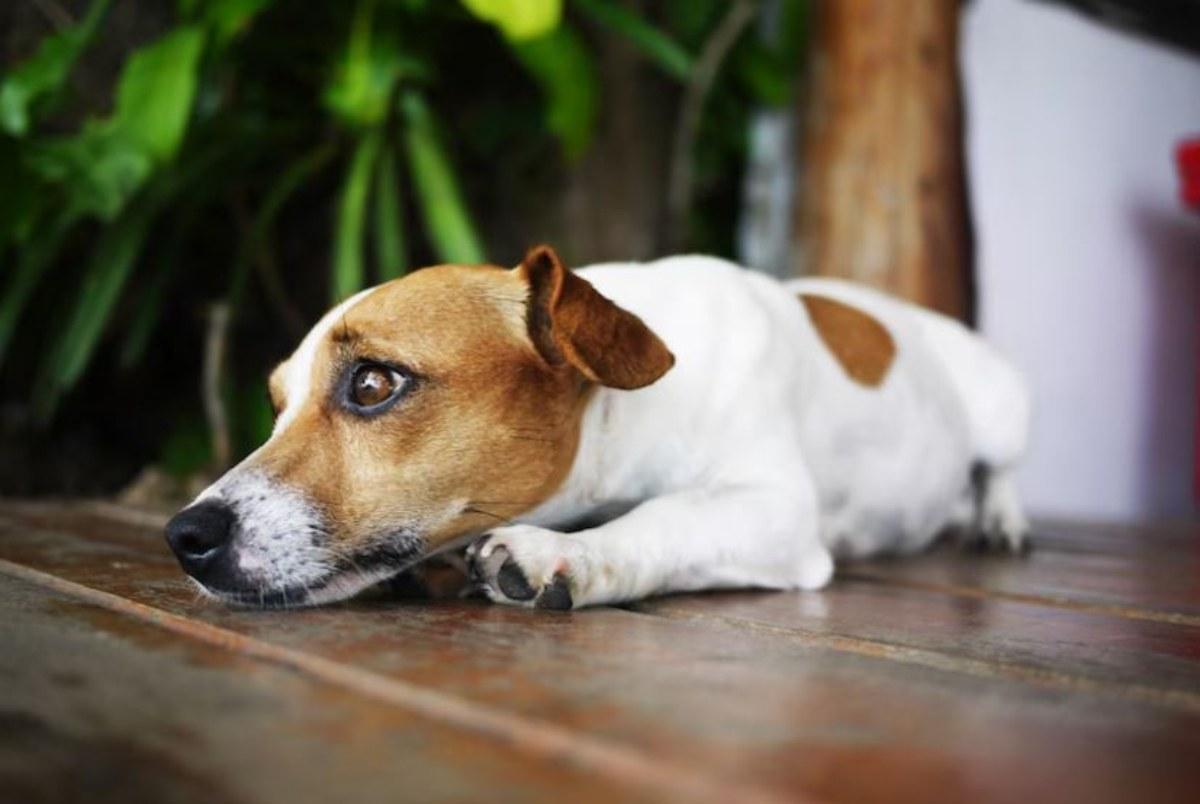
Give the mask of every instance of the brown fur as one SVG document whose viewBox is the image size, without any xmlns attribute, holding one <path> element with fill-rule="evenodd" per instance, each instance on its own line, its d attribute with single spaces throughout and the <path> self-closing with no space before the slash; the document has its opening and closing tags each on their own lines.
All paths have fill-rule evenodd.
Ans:
<svg viewBox="0 0 1200 804">
<path fill-rule="evenodd" d="M 814 327 L 827 347 L 849 377 L 859 384 L 873 387 L 882 384 L 895 358 L 896 344 L 891 334 L 877 319 L 854 307 L 827 297 L 802 292 L 798 297 L 805 307 Z"/>
<path fill-rule="evenodd" d="M 567 270 L 555 252 L 546 245 L 529 250 L 519 270 L 530 286 L 531 309 L 528 321 L 530 337 L 549 364 L 554 365 L 566 360 L 590 380 L 613 388 L 636 389 L 653 383 L 674 365 L 674 357 L 660 339 L 635 315 L 619 307 L 600 294 L 585 280 Z"/>
<path fill-rule="evenodd" d="M 481 531 L 540 504 L 562 484 L 575 457 L 582 414 L 594 381 L 628 388 L 654 381 L 670 366 L 670 353 L 640 321 L 602 297 L 584 281 L 567 273 L 552 250 L 543 247 L 513 272 L 491 267 L 440 266 L 420 271 L 377 288 L 354 306 L 331 328 L 317 350 L 309 399 L 283 400 L 279 369 L 272 375 L 272 400 L 303 406 L 289 427 L 265 446 L 254 461 L 260 469 L 304 493 L 322 508 L 336 547 L 353 552 L 385 533 L 407 527 L 422 534 L 431 548 L 468 533 Z M 392 410 L 367 419 L 344 409 L 337 395 L 344 373 L 360 359 L 404 366 L 414 374 L 414 385 Z"/>
</svg>

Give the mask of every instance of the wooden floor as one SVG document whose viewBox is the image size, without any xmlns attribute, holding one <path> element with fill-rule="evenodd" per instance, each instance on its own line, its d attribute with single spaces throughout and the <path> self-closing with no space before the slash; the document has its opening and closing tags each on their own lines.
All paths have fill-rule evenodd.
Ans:
<svg viewBox="0 0 1200 804">
<path fill-rule="evenodd" d="M 633 606 L 563 613 L 512 610 L 475 601 L 412 602 L 378 599 L 322 609 L 286 612 L 234 611 L 199 599 L 164 547 L 157 518 L 98 504 L 53 505 L 0 503 L 0 801 L 178 802 L 615 801 L 657 800 L 886 802 L 1200 802 L 1200 529 L 1111 529 L 1042 525 L 1029 557 L 978 556 L 947 549 L 918 559 L 847 566 L 831 588 L 821 593 L 739 593 L 670 597 Z"/>
</svg>

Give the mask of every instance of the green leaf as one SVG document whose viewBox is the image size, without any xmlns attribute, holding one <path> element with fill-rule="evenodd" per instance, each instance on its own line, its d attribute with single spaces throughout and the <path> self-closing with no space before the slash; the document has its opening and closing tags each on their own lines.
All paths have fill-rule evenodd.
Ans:
<svg viewBox="0 0 1200 804">
<path fill-rule="evenodd" d="M 74 289 L 73 307 L 54 344 L 47 350 L 33 393 L 33 404 L 37 415 L 45 421 L 51 416 L 62 393 L 70 389 L 82 376 L 127 282 L 153 224 L 160 212 L 182 192 L 189 191 L 194 199 L 197 195 L 196 184 L 212 176 L 220 162 L 232 153 L 238 142 L 211 138 L 194 150 L 171 171 L 159 174 L 126 208 L 114 222 L 102 228 L 81 280 Z M 69 208 L 65 214 L 74 214 Z"/>
<path fill-rule="evenodd" d="M 448 156 L 442 146 L 432 114 L 420 95 L 410 91 L 401 97 L 401 109 L 405 122 L 404 138 L 410 172 L 429 240 L 441 260 L 454 263 L 477 264 L 484 262 L 484 251 L 463 199 Z"/>
<path fill-rule="evenodd" d="M 795 68 L 783 61 L 778 55 L 752 40 L 747 40 L 736 52 L 735 71 L 737 76 L 754 97 L 755 101 L 765 106 L 782 107 L 791 103 L 793 82 L 798 72 Z"/>
<path fill-rule="evenodd" d="M 498 27 L 511 42 L 519 42 L 539 38 L 554 30 L 559 24 L 562 14 L 562 0 L 462 0 L 463 5 L 475 16 Z"/>
<path fill-rule="evenodd" d="M 359 142 L 349 163 L 340 193 L 334 243 L 334 253 L 331 288 L 334 302 L 341 301 L 361 289 L 364 284 L 364 239 L 366 210 L 371 184 L 371 179 L 380 150 L 382 135 L 380 128 L 368 130 Z"/>
<path fill-rule="evenodd" d="M 162 443 L 160 458 L 158 462 L 165 472 L 176 478 L 188 478 L 203 470 L 212 461 L 212 445 L 206 422 L 203 417 L 197 414 L 177 418 L 172 430 Z"/>
<path fill-rule="evenodd" d="M 48 417 L 52 412 L 61 393 L 72 386 L 81 376 L 98 342 L 104 327 L 126 283 L 146 237 L 158 205 L 149 199 L 143 197 L 103 231 L 95 248 L 75 297 L 76 301 L 58 340 L 48 355 L 35 389 L 34 406 L 41 416 Z"/>
<path fill-rule="evenodd" d="M 588 16 L 598 23 L 625 37 L 668 74 L 680 80 L 686 80 L 692 69 L 693 60 L 690 54 L 676 41 L 636 13 L 609 0 L 574 0 L 575 5 Z"/>
<path fill-rule="evenodd" d="M 45 181 L 62 185 L 69 195 L 67 202 L 71 209 L 107 220 L 115 218 L 128 200 L 153 172 L 153 161 L 132 143 L 116 134 L 110 127 L 90 124 L 77 136 L 34 147 L 28 155 L 27 164 Z"/>
<path fill-rule="evenodd" d="M 677 40 L 690 49 L 697 49 L 703 45 L 705 40 L 719 21 L 722 14 L 728 11 L 729 0 L 666 0 L 661 6 L 659 18 Z"/>
<path fill-rule="evenodd" d="M 599 83 L 593 61 L 580 36 L 565 24 L 546 36 L 513 44 L 513 50 L 520 62 L 540 86 L 545 100 L 546 127 L 560 139 L 568 159 L 575 159 L 582 155 L 591 140 L 599 103 Z"/>
<path fill-rule="evenodd" d="M 81 212 L 75 208 L 63 208 L 44 230 L 36 230 L 25 247 L 11 286 L 0 305 L 0 359 L 3 354 L 27 298 L 57 253 L 64 238 L 79 220 Z M 152 184 L 134 205 L 141 209 L 140 216 L 153 216 L 168 200 L 197 179 L 212 175 L 212 167 L 230 151 L 234 143 L 216 140 L 195 153 L 176 170 Z M 101 330 L 108 317 L 104 293 L 98 297 L 91 295 L 91 286 L 86 277 L 77 294 L 72 322 L 82 318 L 88 306 L 97 303 Z M 72 383 L 59 388 L 53 377 L 54 348 L 43 367 L 39 393 L 47 410 L 52 407 L 59 393 Z M 97 248 L 93 249 L 88 277 L 99 271 L 98 263 L 114 252 L 113 239 L 118 234 L 116 224 L 104 230 Z M 191 197 L 194 204 L 196 196 L 194 192 Z"/>
<path fill-rule="evenodd" d="M 203 146 L 185 153 L 176 167 L 161 181 L 148 188 L 148 192 L 160 198 L 164 207 L 183 189 L 187 190 L 174 206 L 174 224 L 165 237 L 166 243 L 154 265 L 149 267 L 150 278 L 140 277 L 138 299 L 119 355 L 119 367 L 124 370 L 131 369 L 141 361 L 163 312 L 163 300 L 177 271 L 186 263 L 187 249 L 194 242 L 191 237 L 215 198 L 227 192 L 228 184 L 214 167 L 237 148 L 241 159 L 247 156 L 247 143 L 239 137 L 207 137 Z"/>
<path fill-rule="evenodd" d="M 32 57 L 10 72 L 0 84 L 0 128 L 14 136 L 24 137 L 29 131 L 33 108 L 38 103 L 57 94 L 65 84 L 73 66 L 94 36 L 111 0 L 94 0 L 83 20 L 74 25 L 46 38 Z"/>
<path fill-rule="evenodd" d="M 185 248 L 200 216 L 201 202 L 193 196 L 188 198 L 185 208 L 171 231 L 163 253 L 154 266 L 152 276 L 148 281 L 143 278 L 138 283 L 142 288 L 139 300 L 126 334 L 118 362 L 121 370 L 128 370 L 140 363 L 163 312 L 163 300 L 172 279 L 181 263 Z"/>
<path fill-rule="evenodd" d="M 32 153 L 29 164 L 45 179 L 63 184 L 71 194 L 70 204 L 79 210 L 111 221 L 155 169 L 174 158 L 182 142 L 195 94 L 199 61 L 205 41 L 201 29 L 185 26 L 136 51 L 126 63 L 119 82 L 114 114 L 106 120 L 89 120 L 78 135 L 47 143 Z"/>
<path fill-rule="evenodd" d="M 264 245 L 269 237 L 279 213 L 295 192 L 324 167 L 334 154 L 333 146 L 326 144 L 321 144 L 291 165 L 281 174 L 268 191 L 258 211 L 249 236 L 241 245 L 234 264 L 233 278 L 229 295 L 232 306 L 236 312 L 240 304 L 251 260 Z M 276 287 L 275 291 L 281 293 L 283 289 Z"/>
<path fill-rule="evenodd" d="M 380 124 L 386 117 L 396 84 L 401 78 L 426 76 L 428 71 L 423 63 L 405 53 L 394 40 L 373 35 L 374 1 L 362 0 L 356 8 L 348 41 L 333 72 L 333 76 L 324 93 L 324 102 L 327 108 L 350 125 L 362 128 Z"/>
<path fill-rule="evenodd" d="M 208 0 L 204 5 L 203 19 L 212 31 L 217 44 L 223 46 L 245 31 L 260 12 L 272 4 L 275 0 Z"/>
<path fill-rule="evenodd" d="M 197 84 L 197 70 L 204 43 L 203 31 L 194 27 L 183 27 L 140 49 L 129 59 L 123 71 L 117 90 L 116 111 L 112 124 L 159 164 L 171 159 L 177 152 L 184 136 Z"/>
<path fill-rule="evenodd" d="M 124 341 L 118 361 L 119 367 L 123 370 L 129 370 L 139 364 L 144 356 L 152 335 L 162 315 L 163 309 L 163 301 L 178 263 L 180 254 L 177 248 L 172 247 L 168 256 L 163 258 L 156 267 L 156 271 L 148 282 L 141 281 L 145 286 Z"/>
<path fill-rule="evenodd" d="M 267 440 L 271 434 L 274 424 L 274 415 L 269 400 L 266 382 L 262 379 L 257 379 L 247 384 L 235 388 L 232 407 L 234 415 L 234 447 L 240 456 L 247 454 Z"/>
<path fill-rule="evenodd" d="M 778 39 L 773 47 L 781 61 L 797 71 L 806 51 L 809 42 L 813 4 L 810 0 L 782 0 Z"/>
<path fill-rule="evenodd" d="M 316 174 L 325 167 L 335 154 L 335 147 L 330 143 L 321 143 L 291 165 L 287 170 L 282 173 L 265 198 L 260 216 L 260 220 L 256 222 L 256 233 L 264 237 L 282 208 L 300 188 Z"/>
<path fill-rule="evenodd" d="M 15 268 L 0 300 L 0 362 L 2 362 L 18 322 L 28 300 L 47 268 L 58 253 L 67 235 L 78 220 L 78 216 L 70 210 L 60 213 L 23 248 Z"/>
<path fill-rule="evenodd" d="M 385 143 L 376 170 L 374 197 L 374 231 L 378 278 L 382 282 L 404 275 L 407 265 L 403 214 L 394 148 L 393 143 Z"/>
<path fill-rule="evenodd" d="M 8 243 L 23 243 L 28 240 L 43 211 L 54 203 L 53 194 L 47 192 L 38 176 L 30 171 L 22 158 L 24 142 L 0 135 L 0 193 L 0 253 Z"/>
</svg>

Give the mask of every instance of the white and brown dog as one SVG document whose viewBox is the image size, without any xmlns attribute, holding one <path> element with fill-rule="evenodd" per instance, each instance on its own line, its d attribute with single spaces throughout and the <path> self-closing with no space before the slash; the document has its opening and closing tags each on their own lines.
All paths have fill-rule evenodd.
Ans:
<svg viewBox="0 0 1200 804">
<path fill-rule="evenodd" d="M 831 579 L 834 557 L 918 551 L 948 526 L 967 526 L 992 543 L 1018 548 L 1027 530 L 1010 475 L 1025 445 L 1030 406 L 1023 380 L 991 347 L 953 320 L 839 280 L 805 279 L 782 284 L 717 259 L 693 256 L 568 271 L 551 248 L 539 246 L 514 270 L 446 265 L 430 268 L 355 295 L 325 315 L 269 380 L 277 420 L 270 439 L 169 522 L 166 535 L 185 570 L 211 594 L 243 604 L 308 605 L 343 599 L 438 552 L 464 545 L 480 586 L 498 603 L 567 609 L 687 590 L 738 587 L 818 589 Z"/>
</svg>

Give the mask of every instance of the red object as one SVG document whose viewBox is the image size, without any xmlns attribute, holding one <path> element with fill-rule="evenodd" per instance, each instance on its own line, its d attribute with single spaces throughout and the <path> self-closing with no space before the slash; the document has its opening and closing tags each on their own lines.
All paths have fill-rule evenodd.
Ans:
<svg viewBox="0 0 1200 804">
<path fill-rule="evenodd" d="M 1196 211 L 1200 211 L 1200 137 L 1182 142 L 1177 148 L 1176 154 L 1177 164 L 1181 179 L 1181 198 L 1184 204 Z"/>
<path fill-rule="evenodd" d="M 1180 142 L 1176 150 L 1176 159 L 1181 181 L 1180 197 L 1184 205 L 1196 212 L 1200 212 L 1200 137 Z M 1193 501 L 1200 503 L 1200 396 L 1197 400 L 1197 413 L 1193 454 Z M 1195 369 L 1200 378 L 1200 362 Z"/>
</svg>

